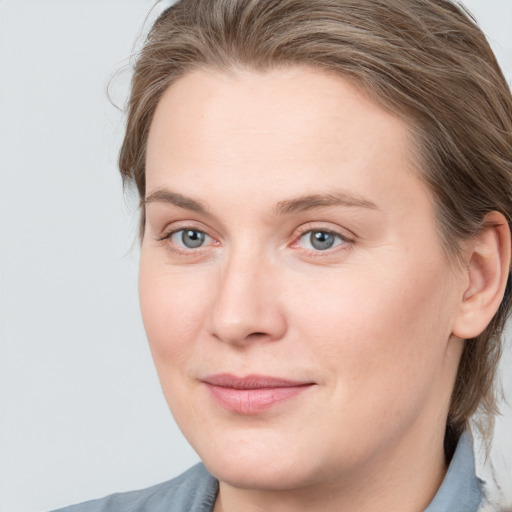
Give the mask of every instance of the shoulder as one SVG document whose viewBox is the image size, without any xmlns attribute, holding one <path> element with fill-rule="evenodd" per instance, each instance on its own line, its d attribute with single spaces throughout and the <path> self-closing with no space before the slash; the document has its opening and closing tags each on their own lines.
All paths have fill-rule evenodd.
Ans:
<svg viewBox="0 0 512 512">
<path fill-rule="evenodd" d="M 197 464 L 181 475 L 171 480 L 140 490 L 114 494 L 98 500 L 94 500 L 64 508 L 53 512 L 165 512 L 172 511 L 179 512 L 193 510 L 199 512 L 212 512 L 218 488 L 218 482 L 207 470 L 202 464 Z"/>
</svg>

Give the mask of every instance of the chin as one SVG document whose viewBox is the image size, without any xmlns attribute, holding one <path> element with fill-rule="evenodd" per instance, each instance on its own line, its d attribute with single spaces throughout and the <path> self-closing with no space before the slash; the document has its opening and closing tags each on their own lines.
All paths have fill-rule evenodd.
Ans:
<svg viewBox="0 0 512 512">
<path fill-rule="evenodd" d="M 257 439 L 249 434 L 245 440 L 241 439 L 237 442 L 232 442 L 236 436 L 231 437 L 227 443 L 218 440 L 212 441 L 216 446 L 197 446 L 196 450 L 207 468 L 218 480 L 236 488 L 273 491 L 280 491 L 300 488 L 324 481 L 328 476 L 326 460 L 324 456 L 324 464 L 315 461 L 313 455 L 304 450 L 304 445 L 299 442 L 286 443 L 287 439 L 276 439 L 271 436 L 261 436 Z"/>
<path fill-rule="evenodd" d="M 216 461 L 209 465 L 207 460 L 204 461 L 208 469 L 218 480 L 236 488 L 243 489 L 274 491 L 282 491 L 301 488 L 313 484 L 316 480 L 299 464 L 291 464 L 290 461 L 280 461 L 276 460 L 266 461 L 262 460 L 261 457 L 247 457 L 236 462 L 230 461 L 223 462 Z"/>
</svg>

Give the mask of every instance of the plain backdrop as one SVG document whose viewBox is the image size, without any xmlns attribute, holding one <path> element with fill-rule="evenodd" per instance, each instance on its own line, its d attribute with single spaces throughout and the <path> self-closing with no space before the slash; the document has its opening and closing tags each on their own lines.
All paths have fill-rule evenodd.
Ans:
<svg viewBox="0 0 512 512">
<path fill-rule="evenodd" d="M 136 198 L 123 192 L 116 167 L 117 154 L 122 135 L 123 115 L 107 100 L 106 87 L 113 74 L 127 65 L 135 40 L 166 4 L 157 5 L 148 17 L 154 0 L 0 0 L 0 319 L 1 348 L 0 373 L 0 512 L 38 512 L 118 491 L 139 488 L 171 478 L 198 460 L 176 427 L 161 394 L 138 311 L 137 287 Z M 490 39 L 508 79 L 512 79 L 512 0 L 470 0 L 466 1 Z M 491 460 L 505 494 L 512 500 L 512 410 L 504 405 L 504 416 L 498 420 Z M 112 85 L 113 101 L 122 106 L 126 97 L 129 71 L 119 73 Z M 512 398 L 512 359 L 509 348 L 501 365 L 507 395 Z M 479 473 L 485 476 L 493 471 L 488 462 L 484 468 L 482 451 L 478 446 Z"/>
</svg>

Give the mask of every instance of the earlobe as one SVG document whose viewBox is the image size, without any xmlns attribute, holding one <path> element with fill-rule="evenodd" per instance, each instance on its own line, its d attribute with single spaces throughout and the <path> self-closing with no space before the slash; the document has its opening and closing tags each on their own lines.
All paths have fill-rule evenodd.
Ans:
<svg viewBox="0 0 512 512">
<path fill-rule="evenodd" d="M 511 247 L 511 236 L 508 224 L 504 216 L 498 212 L 491 212 L 486 216 L 483 228 L 468 243 L 468 260 L 466 286 L 463 292 L 458 313 L 455 319 L 452 335 L 464 339 L 474 338 L 483 332 L 495 314 L 502 300 L 510 269 Z"/>
</svg>

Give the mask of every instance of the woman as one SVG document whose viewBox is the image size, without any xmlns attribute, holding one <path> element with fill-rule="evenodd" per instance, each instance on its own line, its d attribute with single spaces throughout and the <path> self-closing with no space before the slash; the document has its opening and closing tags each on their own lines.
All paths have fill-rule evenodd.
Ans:
<svg viewBox="0 0 512 512">
<path fill-rule="evenodd" d="M 184 0 L 165 11 L 155 23 L 135 67 L 126 133 L 120 156 L 122 177 L 136 184 L 141 200 L 140 301 L 145 328 L 164 393 L 177 423 L 204 463 L 174 480 L 149 489 L 113 496 L 65 510 L 352 511 L 394 510 L 475 511 L 486 504 L 481 483 L 475 475 L 468 420 L 479 407 L 489 420 L 495 409 L 493 379 L 500 352 L 501 333 L 510 305 L 510 224 L 512 216 L 512 97 L 484 35 L 461 9 L 447 0 L 218 0 L 212 1 Z"/>
</svg>

